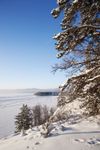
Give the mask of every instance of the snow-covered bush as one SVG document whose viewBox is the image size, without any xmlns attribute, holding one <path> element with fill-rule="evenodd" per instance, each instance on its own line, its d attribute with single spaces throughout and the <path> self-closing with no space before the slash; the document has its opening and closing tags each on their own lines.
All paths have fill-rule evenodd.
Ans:
<svg viewBox="0 0 100 150">
<path fill-rule="evenodd" d="M 49 121 L 51 120 L 48 121 L 44 124 L 42 126 L 41 132 L 40 130 L 42 136 L 45 138 L 49 137 L 50 136 L 50 132 L 55 128 L 53 124 L 51 124 L 53 123 Z"/>
</svg>

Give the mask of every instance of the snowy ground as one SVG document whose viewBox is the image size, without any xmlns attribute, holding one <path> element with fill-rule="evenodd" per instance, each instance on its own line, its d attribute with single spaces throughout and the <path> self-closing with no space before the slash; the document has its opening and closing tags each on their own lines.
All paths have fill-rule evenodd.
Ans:
<svg viewBox="0 0 100 150">
<path fill-rule="evenodd" d="M 51 133 L 51 136 L 47 138 L 43 138 L 40 134 L 40 132 L 38 129 L 34 128 L 33 130 L 29 130 L 27 131 L 27 135 L 25 136 L 18 135 L 10 137 L 5 139 L 1 139 L 0 142 L 0 150 L 56 150 L 54 149 L 61 150 L 100 150 L 100 126 L 97 121 L 96 122 L 93 118 L 92 120 L 84 120 L 81 122 L 76 124 L 72 124 L 68 122 L 62 123 L 56 123 L 52 125 L 56 128 L 54 128 Z"/>
</svg>

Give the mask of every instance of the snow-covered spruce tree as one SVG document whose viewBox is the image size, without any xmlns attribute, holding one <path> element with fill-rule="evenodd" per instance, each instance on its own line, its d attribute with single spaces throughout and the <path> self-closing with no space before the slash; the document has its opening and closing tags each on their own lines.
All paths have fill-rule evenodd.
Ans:
<svg viewBox="0 0 100 150">
<path fill-rule="evenodd" d="M 21 132 L 23 129 L 23 132 L 31 127 L 32 127 L 32 114 L 31 110 L 28 106 L 23 104 L 23 105 L 20 109 L 20 113 L 18 113 L 18 114 L 15 119 L 16 119 L 15 122 L 16 127 L 16 131 L 14 132 Z"/>
<path fill-rule="evenodd" d="M 80 96 L 83 100 L 84 99 L 83 103 L 81 107 L 85 107 L 88 115 L 95 115 L 100 114 L 100 0 L 57 0 L 57 5 L 59 6 L 55 9 L 53 9 L 52 14 L 54 18 L 57 18 L 61 13 L 65 14 L 61 24 L 62 30 L 62 32 L 54 36 L 54 39 L 57 40 L 56 47 L 56 48 L 58 52 L 57 58 L 61 58 L 61 63 L 54 66 L 54 71 L 57 71 L 58 69 L 63 70 L 71 71 L 71 72 L 76 74 L 76 76 L 70 78 L 61 88 L 61 93 L 59 97 L 58 106 L 65 105 L 63 104 L 71 102 Z M 84 74 L 80 72 L 84 70 Z"/>
</svg>

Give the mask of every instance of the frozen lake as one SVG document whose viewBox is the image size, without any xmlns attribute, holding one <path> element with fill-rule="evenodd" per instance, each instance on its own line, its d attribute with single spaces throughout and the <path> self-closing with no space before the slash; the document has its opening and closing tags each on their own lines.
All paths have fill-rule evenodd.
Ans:
<svg viewBox="0 0 100 150">
<path fill-rule="evenodd" d="M 20 107 L 24 104 L 26 104 L 31 107 L 37 104 L 40 104 L 45 105 L 45 104 L 50 107 L 52 106 L 56 106 L 57 102 L 57 97 L 55 96 L 35 96 L 34 93 L 36 90 L 29 89 L 31 90 L 0 90 L 0 138 L 8 136 L 11 134 L 13 134 L 15 130 L 15 126 L 14 123 L 15 119 L 14 119 L 17 114 L 18 114 Z"/>
</svg>

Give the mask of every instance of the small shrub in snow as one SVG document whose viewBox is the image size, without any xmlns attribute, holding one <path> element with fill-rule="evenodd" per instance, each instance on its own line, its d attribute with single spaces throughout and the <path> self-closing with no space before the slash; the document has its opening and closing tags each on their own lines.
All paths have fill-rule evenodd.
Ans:
<svg viewBox="0 0 100 150">
<path fill-rule="evenodd" d="M 44 125 L 43 123 L 41 134 L 44 138 L 46 138 L 50 136 L 50 133 L 54 128 L 53 124 L 48 121 L 48 123 L 47 121 Z"/>
</svg>

